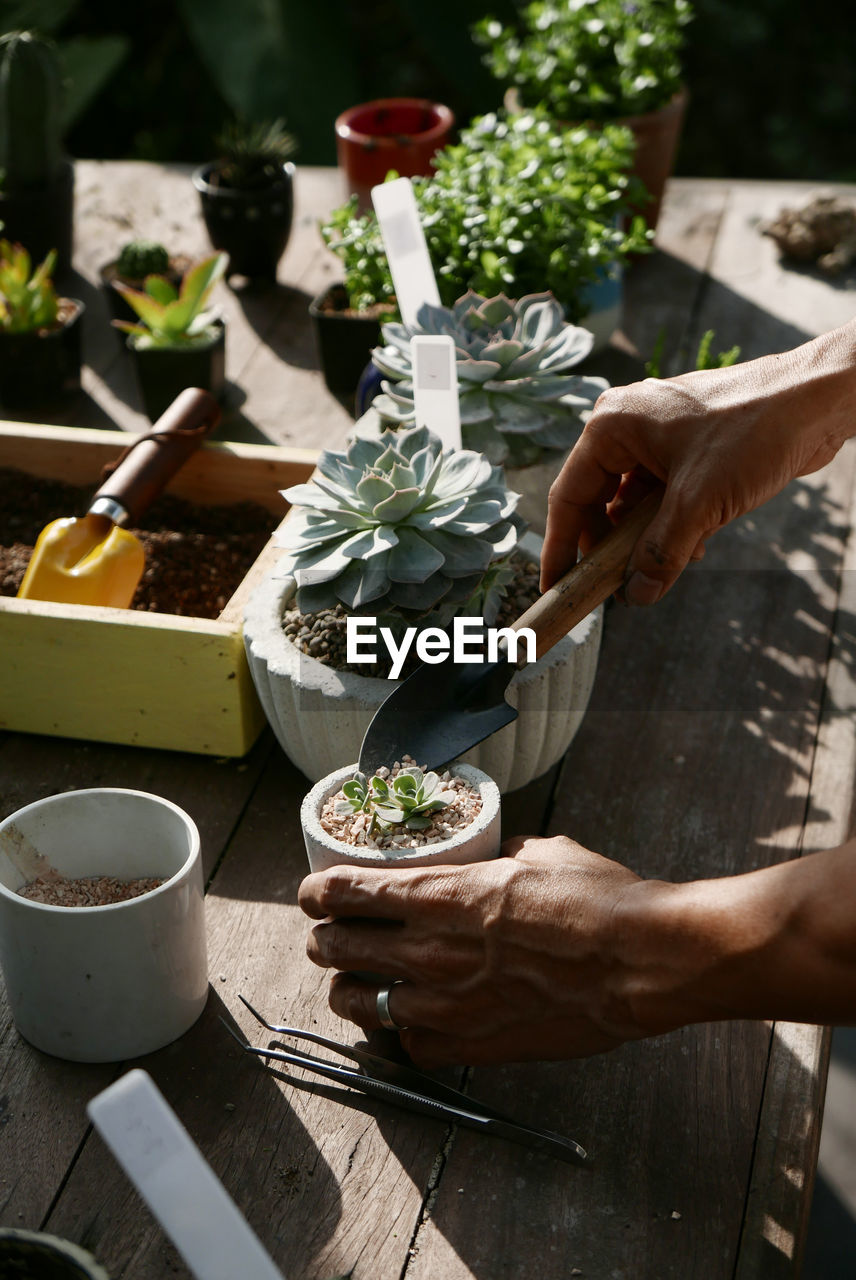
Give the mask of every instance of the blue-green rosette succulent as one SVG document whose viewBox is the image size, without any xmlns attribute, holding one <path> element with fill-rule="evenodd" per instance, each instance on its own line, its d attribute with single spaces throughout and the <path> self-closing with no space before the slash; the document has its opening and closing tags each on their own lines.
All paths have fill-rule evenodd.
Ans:
<svg viewBox="0 0 856 1280">
<path fill-rule="evenodd" d="M 545 450 L 566 450 L 573 444 L 597 397 L 609 385 L 604 378 L 581 375 L 571 372 L 590 352 L 594 337 L 587 329 L 566 323 L 560 304 L 551 293 L 530 294 L 516 302 L 502 295 L 487 300 L 470 290 L 450 308 L 425 304 L 418 312 L 416 326 L 392 323 L 382 326 L 384 346 L 372 351 L 372 361 L 386 378 L 373 407 L 390 423 L 401 425 L 415 422 L 411 338 L 417 335 L 450 335 L 455 341 L 460 411 L 464 445 L 483 453 L 495 464 L 526 466 L 540 459 Z"/>
<path fill-rule="evenodd" d="M 433 625 L 445 626 L 456 613 L 483 617 L 488 625 L 493 622 L 510 573 L 506 563 L 525 525 L 515 514 L 518 495 L 506 488 L 502 471 L 479 453 L 466 449 L 444 452 L 440 439 L 424 428 L 411 428 L 353 440 L 344 452 L 323 451 L 312 480 L 282 492 L 295 509 L 276 537 L 287 553 L 281 567 L 297 579 L 297 608 L 308 615 L 342 604 L 349 612 L 397 617 L 409 622 L 428 617 Z"/>
</svg>

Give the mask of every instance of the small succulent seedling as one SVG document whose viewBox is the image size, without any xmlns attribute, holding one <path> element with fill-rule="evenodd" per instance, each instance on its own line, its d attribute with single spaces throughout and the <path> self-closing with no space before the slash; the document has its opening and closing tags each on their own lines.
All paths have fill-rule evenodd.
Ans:
<svg viewBox="0 0 856 1280">
<path fill-rule="evenodd" d="M 56 251 L 51 251 L 40 265 L 33 270 L 29 252 L 20 245 L 14 245 L 6 240 L 0 240 L 0 329 L 9 333 L 27 333 L 50 328 L 56 325 L 58 313 L 58 301 L 51 277 L 56 263 Z"/>
<path fill-rule="evenodd" d="M 371 821 L 368 834 L 372 836 L 376 828 L 386 829 L 401 824 L 409 831 L 424 830 L 431 826 L 434 815 L 454 800 L 455 792 L 443 790 L 440 776 L 432 771 L 425 773 L 417 767 L 409 766 L 400 770 L 396 775 L 385 778 L 375 775 L 370 779 L 359 771 L 342 788 L 344 798 L 335 804 L 335 813 L 339 816 L 362 812 L 369 814 Z"/>
<path fill-rule="evenodd" d="M 198 263 L 184 275 L 179 289 L 162 276 L 153 275 L 146 278 L 143 290 L 136 290 L 114 281 L 114 286 L 137 314 L 141 323 L 118 320 L 112 321 L 116 327 L 128 333 L 137 349 L 207 346 L 216 335 L 215 315 L 204 308 L 214 287 L 224 274 L 228 258 L 225 253 L 211 255 Z"/>
</svg>

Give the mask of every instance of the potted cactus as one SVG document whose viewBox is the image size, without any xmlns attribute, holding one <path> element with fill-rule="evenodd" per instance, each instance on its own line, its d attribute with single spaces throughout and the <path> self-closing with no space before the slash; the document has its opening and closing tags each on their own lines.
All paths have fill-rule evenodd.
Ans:
<svg viewBox="0 0 856 1280">
<path fill-rule="evenodd" d="M 7 409 L 32 409 L 55 402 L 59 397 L 80 389 L 81 345 L 80 323 L 84 308 L 79 300 L 57 296 L 52 276 L 56 263 L 56 253 L 52 250 L 40 265 L 33 268 L 29 251 L 2 239 L 0 243 L 0 403 Z"/>
<path fill-rule="evenodd" d="M 472 765 L 458 764 L 442 773 L 424 772 L 408 760 L 382 768 L 369 779 L 354 765 L 343 767 L 317 782 L 304 799 L 301 808 L 301 821 L 310 868 L 314 873 L 335 865 L 390 866 L 458 865 L 497 857 L 500 847 L 500 791 L 493 780 Z"/>
<path fill-rule="evenodd" d="M 70 268 L 72 259 L 74 170 L 70 161 L 63 155 L 61 123 L 62 82 L 58 57 L 53 45 L 29 31 L 14 31 L 0 37 L 0 223 L 8 240 L 24 242 L 35 259 L 42 259 L 53 249 L 56 253 L 56 269 L 62 273 Z"/>
<path fill-rule="evenodd" d="M 220 252 L 195 264 L 184 276 L 178 289 L 165 276 L 153 275 L 147 277 L 141 291 L 115 281 L 113 285 L 138 318 L 137 322 L 114 319 L 113 324 L 128 335 L 127 345 L 133 356 L 145 410 L 152 421 L 156 420 L 185 387 L 200 387 L 220 396 L 225 388 L 225 325 L 213 310 L 206 309 L 212 290 L 225 273 L 227 256 Z"/>
<path fill-rule="evenodd" d="M 179 256 L 171 255 L 166 247 L 159 242 L 143 238 L 138 238 L 127 242 L 122 246 L 117 256 L 100 268 L 99 275 L 108 299 L 108 304 L 115 319 L 133 320 L 136 314 L 113 285 L 117 283 L 136 290 L 142 290 L 147 277 L 151 275 L 163 276 L 178 289 L 183 275 L 192 263 L 186 255 Z"/>
<path fill-rule="evenodd" d="M 358 758 L 364 730 L 391 687 L 380 669 L 348 660 L 344 638 L 353 621 L 372 617 L 400 656 L 408 635 L 448 630 L 464 617 L 481 619 L 486 626 L 501 625 L 523 612 L 520 595 L 527 577 L 537 590 L 538 539 L 527 540 L 515 511 L 517 496 L 506 488 L 502 471 L 474 450 L 444 452 L 439 440 L 422 427 L 355 437 L 345 452 L 324 451 L 313 479 L 284 493 L 294 508 L 278 534 L 286 559 L 255 591 L 245 612 L 244 635 L 252 675 L 265 712 L 289 758 L 314 781 Z M 594 678 L 600 635 L 599 610 L 539 660 L 518 670 L 510 686 L 519 710 L 519 718 L 466 755 L 466 759 L 493 777 L 502 791 L 518 788 L 547 770 L 566 750 L 582 718 Z M 408 673 L 406 667 L 397 661 L 387 667 L 390 677 Z"/>
<path fill-rule="evenodd" d="M 273 281 L 276 277 L 277 265 L 288 243 L 293 215 L 293 186 L 294 166 L 289 159 L 296 149 L 296 141 L 286 129 L 282 119 L 271 122 L 253 123 L 232 122 L 216 140 L 218 158 L 198 168 L 191 178 L 199 195 L 204 220 L 213 248 L 227 252 L 229 262 L 228 273 Z"/>
<path fill-rule="evenodd" d="M 414 327 L 392 322 L 382 327 L 384 346 L 372 351 L 372 362 L 384 380 L 372 405 L 384 423 L 398 426 L 415 422 L 411 340 L 419 334 L 447 334 L 454 339 L 463 443 L 505 468 L 508 485 L 522 495 L 517 510 L 535 531 L 543 534 L 548 490 L 596 400 L 609 383 L 601 377 L 581 376 L 574 369 L 592 350 L 593 336 L 587 329 L 565 323 L 561 307 L 551 294 L 533 294 L 516 301 L 501 295 L 489 300 L 469 291 L 450 308 L 424 306 Z"/>
<path fill-rule="evenodd" d="M 544 106 L 554 119 L 566 123 L 625 124 L 636 139 L 633 172 L 643 183 L 651 198 L 638 206 L 651 230 L 656 228 L 665 183 L 672 170 L 688 97 L 682 82 L 683 29 L 693 16 L 689 0 L 588 0 L 560 5 L 553 0 L 536 0 L 523 7 L 515 24 L 505 25 L 491 16 L 480 19 L 473 28 L 474 39 L 485 49 L 484 63 L 507 89 L 506 103 L 518 111 Z"/>
</svg>

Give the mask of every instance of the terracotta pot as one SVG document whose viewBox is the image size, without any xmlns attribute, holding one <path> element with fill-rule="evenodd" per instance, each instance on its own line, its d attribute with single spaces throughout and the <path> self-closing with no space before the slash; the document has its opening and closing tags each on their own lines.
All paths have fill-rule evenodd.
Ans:
<svg viewBox="0 0 856 1280">
<path fill-rule="evenodd" d="M 16 333 L 0 332 L 0 404 L 7 409 L 32 409 L 53 404 L 65 395 L 72 394 L 80 389 L 81 365 L 81 322 L 85 305 L 76 299 L 60 299 L 60 303 L 69 303 L 73 309 L 68 320 L 58 328 L 43 332 Z"/>
<path fill-rule="evenodd" d="M 648 228 L 656 230 L 666 183 L 672 173 L 688 100 L 688 91 L 683 87 L 668 103 L 656 111 L 621 119 L 616 122 L 631 129 L 636 140 L 636 150 L 632 172 L 643 182 L 652 199 L 635 211 L 644 215 Z"/>
<path fill-rule="evenodd" d="M 278 263 L 288 243 L 293 219 L 293 180 L 295 165 L 284 161 L 279 179 L 267 187 L 242 190 L 217 183 L 217 165 L 213 161 L 195 170 L 192 176 L 193 184 L 199 195 L 202 212 L 211 244 L 229 255 L 229 274 L 272 280 L 276 277 Z"/>
<path fill-rule="evenodd" d="M 454 114 L 447 106 L 424 99 L 408 98 L 386 98 L 350 107 L 336 119 L 335 127 L 338 163 L 344 172 L 348 193 L 357 195 L 361 210 L 371 208 L 371 188 L 383 181 L 392 169 L 401 177 L 429 175 L 433 172 L 433 157 L 448 141 L 455 122 Z"/>
<path fill-rule="evenodd" d="M 320 825 L 319 816 L 326 799 L 340 790 L 344 782 L 352 777 L 358 766 L 354 764 L 339 769 L 318 781 L 302 801 L 301 820 L 310 867 L 313 872 L 325 870 L 332 866 L 345 864 L 374 867 L 413 867 L 433 865 L 459 865 L 492 859 L 498 855 L 501 842 L 500 813 L 500 793 L 496 784 L 487 774 L 473 766 L 459 763 L 452 767 L 452 772 L 479 790 L 483 807 L 474 822 L 449 838 L 435 844 L 394 852 L 368 849 L 346 844 L 334 838 Z"/>
</svg>

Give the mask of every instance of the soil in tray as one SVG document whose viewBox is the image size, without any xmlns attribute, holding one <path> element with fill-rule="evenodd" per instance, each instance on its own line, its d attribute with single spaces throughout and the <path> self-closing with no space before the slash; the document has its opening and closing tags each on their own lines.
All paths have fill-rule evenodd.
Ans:
<svg viewBox="0 0 856 1280">
<path fill-rule="evenodd" d="M 139 526 L 133 530 L 144 544 L 147 565 L 131 606 L 137 610 L 210 619 L 216 619 L 263 549 L 281 518 L 256 503 L 245 502 L 224 506 L 197 505 L 169 495 L 162 495 L 149 509 Z M 84 514 L 91 499 L 93 489 L 36 477 L 8 468 L 0 468 L 0 596 L 15 596 L 39 534 L 45 525 L 59 516 Z"/>
</svg>

